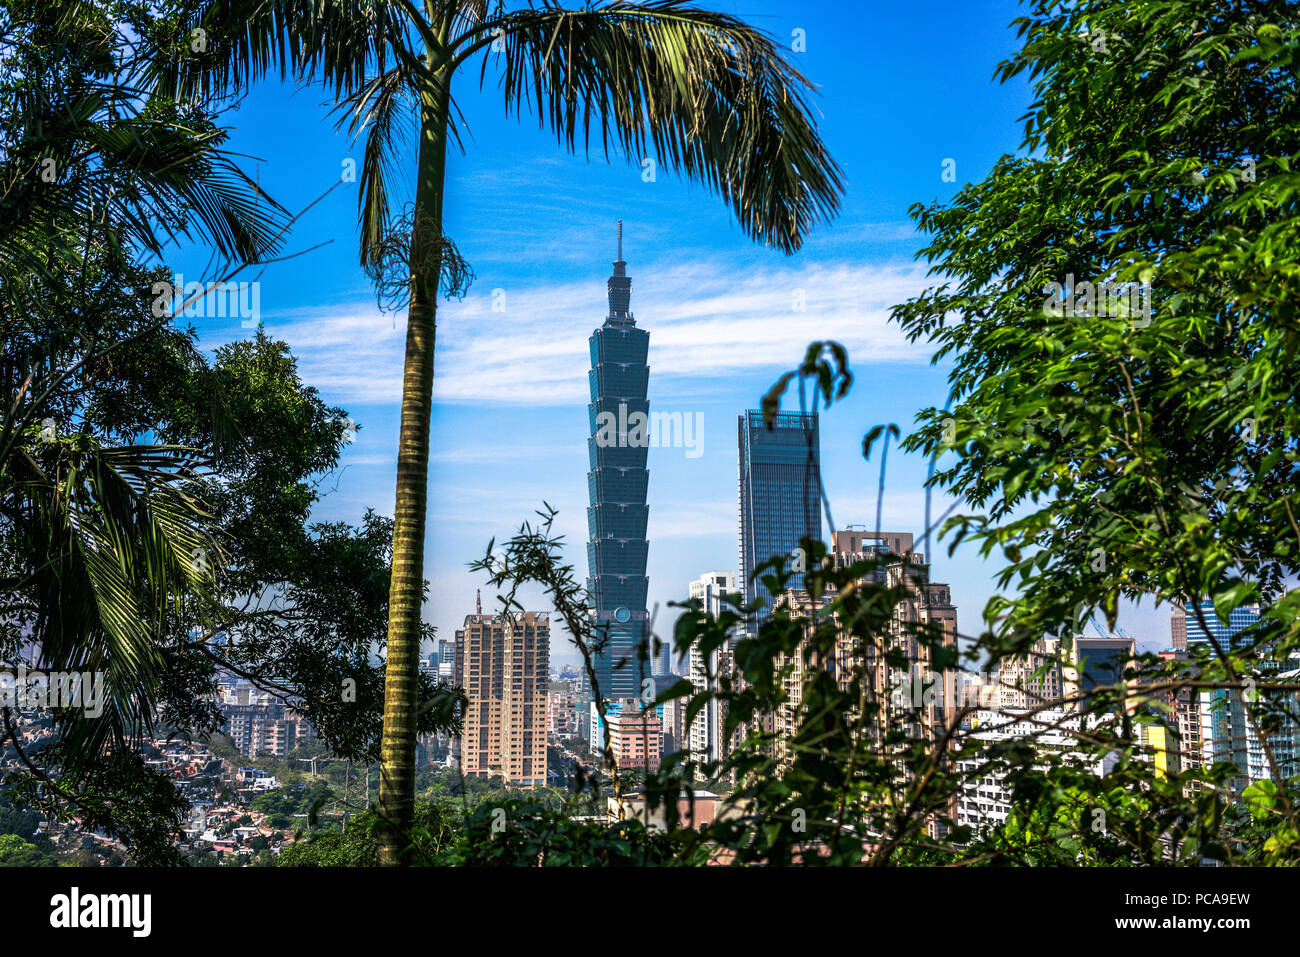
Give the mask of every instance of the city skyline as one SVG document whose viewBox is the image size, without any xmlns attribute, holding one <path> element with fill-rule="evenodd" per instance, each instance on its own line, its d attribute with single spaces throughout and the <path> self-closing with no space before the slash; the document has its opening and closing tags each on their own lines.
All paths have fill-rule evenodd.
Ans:
<svg viewBox="0 0 1300 957">
<path fill-rule="evenodd" d="M 0 109 L 11 139 L 0 236 L 0 866 L 47 868 L 17 902 L 55 929 L 179 938 L 195 923 L 189 883 L 288 886 L 269 868 L 832 868 L 885 878 L 885 903 L 925 901 L 928 868 L 973 877 L 984 906 L 1050 915 L 1084 868 L 1145 868 L 1138 889 L 1092 874 L 1083 928 L 1251 928 L 1267 898 L 1225 869 L 1300 865 L 1300 6 L 1258 0 L 935 0 L 819 9 L 764 0 L 120 4 L 73 0 L 8 5 Z M 985 867 L 1028 875 L 1025 891 L 977 880 Z"/>
<path fill-rule="evenodd" d="M 445 638 L 454 632 L 484 581 L 465 570 L 493 538 L 500 542 L 549 501 L 575 566 L 583 566 L 588 498 L 581 422 L 586 418 L 589 318 L 602 300 L 611 236 L 620 217 L 637 264 L 639 309 L 654 319 L 652 407 L 703 416 L 703 454 L 688 458 L 686 449 L 650 449 L 648 607 L 660 635 L 668 634 L 690 582 L 710 568 L 736 569 L 735 415 L 753 407 L 781 374 L 797 366 L 811 340 L 833 339 L 845 344 L 858 383 L 822 420 L 823 480 L 837 523 L 873 522 L 878 462 L 861 460 L 861 437 L 872 425 L 895 422 L 906 435 L 919 408 L 946 404 L 946 366 L 888 322 L 888 310 L 926 287 L 925 269 L 912 259 L 923 241 L 906 215 L 913 201 L 947 200 L 1019 146 L 1019 118 L 1032 99 L 1024 82 L 989 83 L 994 64 L 1017 49 L 1015 1 L 937 4 L 946 28 L 931 40 L 948 68 L 936 72 L 893 47 L 864 64 L 835 7 L 798 11 L 764 0 L 747 6 L 744 15 L 779 38 L 804 30 L 806 49 L 791 56 L 818 79 L 821 132 L 845 168 L 848 186 L 841 213 L 791 258 L 752 244 L 706 191 L 659 169 L 650 180 L 637 157 L 614 163 L 560 154 L 548 133 L 498 117 L 494 94 L 466 84 L 457 97 L 476 138 L 471 157 L 449 156 L 446 230 L 476 274 L 464 298 L 440 301 L 425 571 L 431 585 L 423 613 Z M 313 513 L 316 520 L 358 522 L 368 507 L 391 516 L 404 329 L 402 318 L 379 310 L 369 280 L 355 263 L 355 183 L 338 182 L 343 163 L 360 159 L 361 145 L 322 120 L 305 92 L 269 83 L 253 91 L 232 118 L 231 148 L 259 158 L 250 164 L 264 189 L 288 208 L 300 210 L 334 187 L 294 228 L 294 249 L 316 249 L 247 277 L 260 283 L 260 322 L 295 351 L 303 379 L 360 425 Z M 924 531 L 926 459 L 890 448 L 883 525 Z M 984 561 L 967 545 L 950 558 L 943 546 L 932 548 L 936 577 L 949 582 L 971 628 L 991 594 L 1001 559 Z M 1163 646 L 1169 625 L 1166 610 L 1122 608 L 1123 622 L 1147 647 Z M 896 35 L 929 34 L 934 9 L 879 10 L 877 27 Z M 237 317 L 192 319 L 204 351 L 250 335 Z M 188 278 L 205 276 L 206 255 L 182 250 L 167 266 Z M 881 123 L 895 130 L 906 150 L 879 149 L 871 131 Z M 575 663 L 578 654 L 557 627 L 556 660 Z M 866 107 L 854 93 L 865 81 L 882 94 Z M 954 503 L 937 494 L 930 509 L 935 519 Z M 525 605 L 540 608 L 538 594 L 524 592 Z"/>
</svg>

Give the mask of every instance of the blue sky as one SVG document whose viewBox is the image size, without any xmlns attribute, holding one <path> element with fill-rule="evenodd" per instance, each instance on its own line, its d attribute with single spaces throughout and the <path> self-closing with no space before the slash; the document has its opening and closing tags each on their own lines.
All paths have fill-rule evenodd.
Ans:
<svg viewBox="0 0 1300 957">
<path fill-rule="evenodd" d="M 926 346 L 909 344 L 887 318 L 889 308 L 925 287 L 924 267 L 912 259 L 919 243 L 906 214 L 911 203 L 950 198 L 963 183 L 982 178 L 1000 155 L 1017 151 L 1030 94 L 1023 78 L 997 85 L 993 69 L 1019 47 L 1009 21 L 1019 14 L 1014 0 L 811 5 L 725 0 L 711 6 L 743 17 L 787 44 L 802 29 L 807 50 L 790 55 L 817 85 L 821 131 L 848 184 L 841 214 L 791 258 L 748 241 L 718 198 L 660 168 L 654 182 L 643 182 L 640 159 L 569 156 L 534 121 L 505 118 L 493 79 L 479 91 L 476 66 L 452 90 L 467 119 L 466 154 L 449 156 L 445 228 L 477 275 L 464 300 L 440 303 L 426 569 L 432 587 L 425 615 L 447 639 L 473 606 L 478 580 L 465 569 L 493 537 L 507 536 L 545 500 L 555 506 L 580 578 L 585 572 L 587 337 L 605 316 L 605 283 L 615 251 L 615 222 L 622 217 L 637 323 L 650 331 L 650 408 L 703 414 L 703 455 L 688 458 L 682 449 L 650 450 L 650 602 L 664 634 L 690 580 L 711 569 L 736 569 L 736 420 L 818 338 L 846 344 L 857 382 L 849 398 L 822 418 L 822 469 L 836 524 L 875 524 L 877 464 L 861 460 L 861 435 L 874 424 L 896 422 L 908 432 L 918 408 L 945 403 L 945 366 L 931 367 Z M 260 273 L 260 314 L 268 333 L 291 343 L 305 379 L 361 425 L 315 514 L 322 520 L 358 520 L 367 506 L 392 515 L 405 314 L 382 314 L 357 260 L 356 183 L 344 183 L 294 225 L 289 251 L 329 244 Z M 295 213 L 339 179 L 345 158 L 360 159 L 361 146 L 335 130 L 323 91 L 270 80 L 231 114 L 233 150 L 248 154 L 266 191 Z M 935 549 L 934 578 L 951 583 L 962 632 L 975 632 L 996 571 L 966 548 L 951 557 Z M 891 453 L 883 525 L 919 533 L 923 525 L 925 460 Z M 1131 610 L 1122 621 L 1144 644 L 1167 645 L 1167 614 Z M 199 319 L 200 345 L 207 350 L 250 333 L 236 319 Z M 168 260 L 187 280 L 203 278 L 207 255 L 195 249 Z M 578 660 L 559 634 L 552 642 L 553 662 Z M 956 183 L 940 178 L 947 159 L 955 161 Z M 791 308 L 798 289 L 807 300 L 803 313 Z M 951 503 L 936 496 L 935 517 Z"/>
</svg>

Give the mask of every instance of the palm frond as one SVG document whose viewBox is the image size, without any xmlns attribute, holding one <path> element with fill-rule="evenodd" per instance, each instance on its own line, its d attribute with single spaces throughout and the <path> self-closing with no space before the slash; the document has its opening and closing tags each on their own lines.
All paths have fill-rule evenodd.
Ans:
<svg viewBox="0 0 1300 957">
<path fill-rule="evenodd" d="M 805 99 L 812 85 L 782 54 L 770 36 L 731 16 L 690 7 L 677 0 L 660 0 L 648 4 L 616 3 L 570 11 L 548 2 L 530 9 L 491 17 L 458 38 L 453 46 L 457 65 L 482 52 L 480 83 L 486 86 L 491 68 L 500 68 L 500 86 L 508 113 L 535 112 L 540 126 L 549 126 L 566 149 L 591 151 L 593 127 L 607 158 L 615 145 L 634 164 L 650 157 L 719 193 L 731 206 L 742 228 L 751 236 L 788 253 L 799 249 L 811 228 L 835 215 L 843 188 L 841 172 L 822 142 Z"/>
<path fill-rule="evenodd" d="M 159 121 L 142 115 L 86 127 L 85 140 L 99 155 L 108 174 L 130 180 L 138 191 L 122 196 L 133 238 L 144 247 L 160 253 L 149 211 L 156 209 L 178 209 L 188 214 L 179 227 L 211 241 L 224 255 L 255 263 L 281 248 L 288 212 L 248 177 L 218 145 L 219 134 L 192 130 L 175 121 Z"/>
<path fill-rule="evenodd" d="M 399 66 L 371 79 L 352 96 L 340 102 L 336 109 L 347 114 L 339 122 L 346 122 L 354 138 L 365 131 L 366 139 L 359 186 L 358 205 L 361 233 L 360 258 L 363 265 L 372 265 L 378 250 L 389 232 L 391 199 L 389 184 L 396 174 L 395 165 L 396 157 L 412 127 L 412 105 L 419 100 L 412 90 L 409 72 Z"/>
<path fill-rule="evenodd" d="M 165 666 L 160 649 L 168 621 L 178 602 L 209 597 L 221 554 L 205 530 L 209 517 L 189 490 L 197 465 L 182 448 L 152 445 L 108 447 L 82 435 L 40 452 L 22 449 L 5 476 L 6 509 L 21 532 L 18 539 L 30 568 L 25 586 L 36 598 L 37 613 L 31 639 L 40 651 L 39 667 L 52 671 L 102 674 L 106 696 L 103 715 L 94 716 L 73 708 L 57 711 L 58 732 L 72 761 L 88 759 L 110 743 L 121 745 L 150 730 Z"/>
<path fill-rule="evenodd" d="M 372 72 L 385 72 L 394 45 L 404 46 L 400 5 L 364 0 L 198 0 L 186 6 L 175 46 L 158 52 L 151 67 L 158 91 L 181 100 L 221 97 L 244 90 L 269 73 L 278 72 L 282 80 L 292 77 L 323 82 L 344 97 L 363 87 Z M 194 38 L 201 38 L 206 48 L 201 53 L 194 50 Z"/>
</svg>

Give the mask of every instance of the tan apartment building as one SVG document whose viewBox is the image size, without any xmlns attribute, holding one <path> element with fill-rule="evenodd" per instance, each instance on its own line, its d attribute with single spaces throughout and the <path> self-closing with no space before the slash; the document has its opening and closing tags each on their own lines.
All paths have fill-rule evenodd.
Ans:
<svg viewBox="0 0 1300 957">
<path fill-rule="evenodd" d="M 991 705 L 1001 709 L 1027 710 L 1042 707 L 1061 698 L 1064 692 L 1063 675 L 1059 654 L 1061 641 L 1057 638 L 1046 636 L 1037 640 L 1025 654 L 1001 659 L 998 663 L 996 674 L 996 688 Z"/>
<path fill-rule="evenodd" d="M 895 606 L 888 624 L 888 632 L 866 648 L 867 662 L 848 661 L 849 650 L 860 643 L 845 629 L 842 669 L 862 663 L 871 675 L 873 692 L 887 698 L 900 688 L 918 684 L 935 688 L 912 730 L 914 736 L 936 737 L 956 718 L 958 703 L 953 672 L 941 673 L 930 646 L 918 639 L 918 632 L 929 625 L 937 630 L 940 648 L 955 648 L 957 639 L 957 613 L 949 584 L 925 581 L 928 571 L 924 555 L 915 551 L 912 532 L 870 532 L 852 525 L 834 534 L 834 554 L 838 568 L 875 558 L 881 563 L 870 578 L 893 588 L 905 588 L 909 596 Z M 907 663 L 906 670 L 886 663 L 885 649 L 900 650 Z"/>
<path fill-rule="evenodd" d="M 893 587 L 906 587 L 910 595 L 894 608 L 884 630 L 875 636 L 859 637 L 849 625 L 836 621 L 839 632 L 832 662 L 805 661 L 809 648 L 808 642 L 777 662 L 778 669 L 791 666 L 784 680 L 787 701 L 771 717 L 771 729 L 780 738 L 791 735 L 797 726 L 805 671 L 816 666 L 831 668 L 842 688 L 848 688 L 856 669 L 861 669 L 873 698 L 883 704 L 878 713 L 876 735 L 879 740 L 892 717 L 899 715 L 895 693 L 921 678 L 933 691 L 920 706 L 910 730 L 913 737 L 937 737 L 956 714 L 955 684 L 950 675 L 937 673 L 930 647 L 917 639 L 917 628 L 932 623 L 939 629 L 941 647 L 955 646 L 957 633 L 956 614 L 948 584 L 925 582 L 921 556 L 914 552 L 911 532 L 870 532 L 852 526 L 835 534 L 834 560 L 839 568 L 872 559 L 883 559 L 870 578 Z M 808 618 L 808 636 L 832 599 L 825 594 L 816 605 L 805 590 L 788 590 L 778 601 L 796 616 Z M 887 663 L 886 654 L 889 649 L 901 651 L 907 663 L 906 669 Z"/>
<path fill-rule="evenodd" d="M 643 768 L 649 770 L 657 770 L 662 756 L 662 720 L 656 707 L 651 707 L 643 710 L 636 699 L 623 699 L 620 707 L 610 709 L 607 718 L 610 734 L 610 742 L 618 768 Z"/>
<path fill-rule="evenodd" d="M 549 615 L 537 612 L 485 615 L 480 612 L 466 617 L 463 628 L 455 633 L 455 682 L 467 694 L 462 733 L 456 740 L 453 755 L 465 775 L 484 777 L 499 776 L 510 786 L 528 789 L 546 785 L 549 672 Z"/>
</svg>

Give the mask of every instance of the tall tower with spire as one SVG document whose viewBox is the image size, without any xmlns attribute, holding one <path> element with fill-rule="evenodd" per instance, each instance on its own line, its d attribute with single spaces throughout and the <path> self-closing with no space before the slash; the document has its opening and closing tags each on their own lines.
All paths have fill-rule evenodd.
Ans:
<svg viewBox="0 0 1300 957">
<path fill-rule="evenodd" d="M 642 680 L 654 671 L 649 661 L 638 662 L 637 648 L 647 639 L 647 507 L 648 331 L 637 327 L 630 307 L 631 283 L 622 249 L 622 220 L 618 220 L 618 255 L 607 283 L 608 312 L 603 324 L 589 338 L 591 361 L 589 419 L 588 592 L 598 637 L 605 638 L 603 649 L 596 655 L 595 670 L 602 695 L 608 700 L 638 696 Z"/>
</svg>

